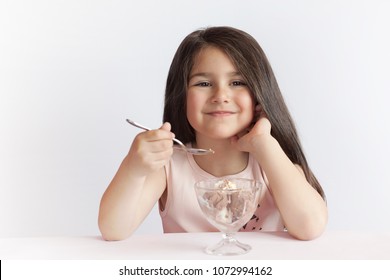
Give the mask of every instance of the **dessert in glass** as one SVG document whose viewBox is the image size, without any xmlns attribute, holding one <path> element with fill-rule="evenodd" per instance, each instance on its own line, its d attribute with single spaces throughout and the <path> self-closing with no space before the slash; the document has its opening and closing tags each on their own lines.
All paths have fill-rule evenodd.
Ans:
<svg viewBox="0 0 390 280">
<path fill-rule="evenodd" d="M 218 178 L 201 181 L 195 183 L 195 190 L 198 202 L 202 211 L 209 222 L 223 233 L 223 238 L 219 243 L 210 246 L 205 249 L 206 253 L 214 255 L 235 255 L 247 253 L 251 249 L 250 245 L 244 244 L 238 241 L 235 237 L 235 233 L 251 219 L 258 205 L 258 201 L 262 186 L 261 182 L 256 180 L 241 178 L 228 178 Z"/>
</svg>

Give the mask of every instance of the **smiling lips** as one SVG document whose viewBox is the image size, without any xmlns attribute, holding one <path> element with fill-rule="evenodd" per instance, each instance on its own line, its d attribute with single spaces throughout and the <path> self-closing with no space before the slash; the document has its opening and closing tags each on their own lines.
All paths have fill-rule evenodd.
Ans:
<svg viewBox="0 0 390 280">
<path fill-rule="evenodd" d="M 217 117 L 220 117 L 229 116 L 234 114 L 234 112 L 230 111 L 212 111 L 205 114 L 213 116 Z"/>
</svg>

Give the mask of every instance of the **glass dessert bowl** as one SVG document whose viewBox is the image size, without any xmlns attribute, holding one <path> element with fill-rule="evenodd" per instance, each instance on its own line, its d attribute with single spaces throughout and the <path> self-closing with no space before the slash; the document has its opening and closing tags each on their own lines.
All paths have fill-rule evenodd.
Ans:
<svg viewBox="0 0 390 280">
<path fill-rule="evenodd" d="M 210 246 L 205 249 L 206 253 L 214 255 L 235 255 L 247 253 L 251 249 L 250 245 L 244 244 L 238 241 L 235 237 L 235 233 L 250 220 L 256 209 L 262 185 L 260 181 L 242 178 L 217 178 L 197 182 L 194 186 L 198 202 L 202 211 L 210 223 L 223 233 L 223 238 L 219 243 Z"/>
</svg>

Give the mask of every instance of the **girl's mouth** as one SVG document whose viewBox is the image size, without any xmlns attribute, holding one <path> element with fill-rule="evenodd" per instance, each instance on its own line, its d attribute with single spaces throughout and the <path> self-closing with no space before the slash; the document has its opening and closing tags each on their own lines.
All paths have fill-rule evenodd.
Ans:
<svg viewBox="0 0 390 280">
<path fill-rule="evenodd" d="M 218 117 L 230 116 L 234 114 L 234 112 L 228 111 L 213 111 L 206 114 L 213 116 Z"/>
</svg>

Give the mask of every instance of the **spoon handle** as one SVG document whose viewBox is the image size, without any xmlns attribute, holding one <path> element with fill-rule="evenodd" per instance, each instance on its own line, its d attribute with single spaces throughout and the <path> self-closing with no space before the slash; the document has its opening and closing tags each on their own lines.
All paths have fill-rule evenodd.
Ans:
<svg viewBox="0 0 390 280">
<path fill-rule="evenodd" d="M 134 126 L 144 130 L 146 131 L 150 131 L 151 129 L 140 124 L 136 122 L 129 119 L 126 119 L 127 122 Z M 175 138 L 171 139 L 178 144 L 184 147 L 186 146 L 182 143 L 182 142 Z"/>
<path fill-rule="evenodd" d="M 127 122 L 134 126 L 144 130 L 146 131 L 150 131 L 151 129 L 144 126 L 129 119 L 126 119 Z"/>
</svg>

